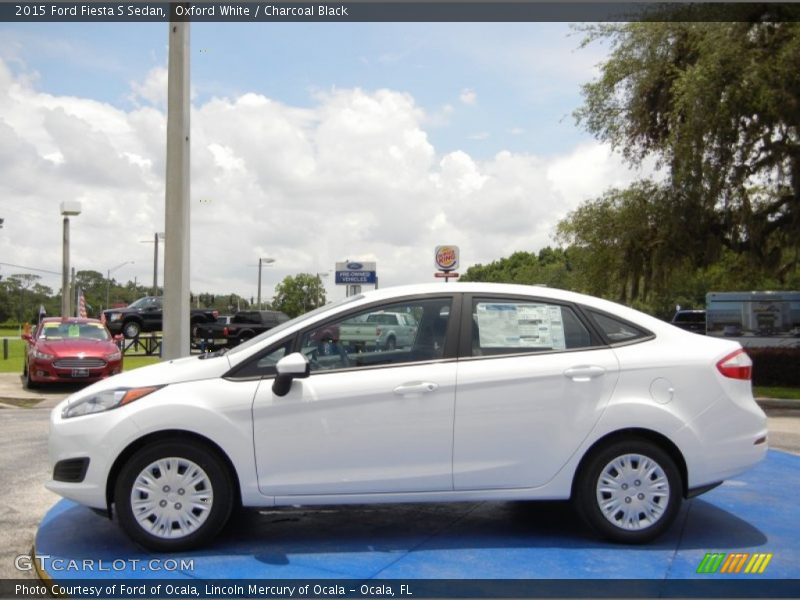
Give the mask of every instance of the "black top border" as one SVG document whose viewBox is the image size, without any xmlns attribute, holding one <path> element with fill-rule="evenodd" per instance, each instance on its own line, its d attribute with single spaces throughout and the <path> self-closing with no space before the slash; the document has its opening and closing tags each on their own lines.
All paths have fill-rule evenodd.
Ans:
<svg viewBox="0 0 800 600">
<path fill-rule="evenodd" d="M 505 1 L 399 1 L 365 0 L 306 2 L 225 2 L 209 1 L 173 3 L 136 0 L 115 2 L 86 0 L 82 2 L 68 1 L 0 2 L 0 21 L 9 22 L 332 22 L 667 22 L 800 22 L 800 4 L 784 2 L 658 2 L 566 2 L 527 0 Z"/>
</svg>

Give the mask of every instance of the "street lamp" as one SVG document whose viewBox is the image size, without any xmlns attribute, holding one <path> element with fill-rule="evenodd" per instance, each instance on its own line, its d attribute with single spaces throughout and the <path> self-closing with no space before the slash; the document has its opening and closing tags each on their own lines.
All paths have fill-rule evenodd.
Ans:
<svg viewBox="0 0 800 600">
<path fill-rule="evenodd" d="M 126 265 L 135 263 L 135 261 L 126 261 L 114 267 L 107 270 L 107 284 L 106 303 L 105 308 L 108 309 L 109 307 L 110 283 L 111 273 Z"/>
<path fill-rule="evenodd" d="M 262 264 L 275 264 L 275 258 L 263 258 L 259 257 L 258 274 L 258 289 L 257 300 L 258 310 L 262 309 L 261 299 L 262 283 Z"/>
<path fill-rule="evenodd" d="M 154 233 L 154 237 L 153 241 L 147 240 L 140 240 L 140 243 L 154 243 L 154 258 L 153 287 L 152 296 L 158 296 L 158 255 L 159 239 L 165 240 L 165 232 L 158 232 Z"/>
<path fill-rule="evenodd" d="M 329 272 L 316 272 L 316 276 L 319 282 L 321 288 L 323 287 L 322 280 L 323 277 L 327 278 L 329 276 Z M 317 296 L 315 304 L 316 304 L 315 308 L 321 306 L 322 301 L 318 288 L 317 292 Z"/>
<path fill-rule="evenodd" d="M 69 276 L 70 266 L 70 253 L 69 216 L 78 216 L 81 212 L 81 206 L 80 202 L 74 201 L 63 201 L 60 206 L 61 215 L 63 216 L 63 224 L 62 279 L 62 296 L 61 317 L 69 317 L 71 313 L 70 299 L 71 301 Z"/>
</svg>

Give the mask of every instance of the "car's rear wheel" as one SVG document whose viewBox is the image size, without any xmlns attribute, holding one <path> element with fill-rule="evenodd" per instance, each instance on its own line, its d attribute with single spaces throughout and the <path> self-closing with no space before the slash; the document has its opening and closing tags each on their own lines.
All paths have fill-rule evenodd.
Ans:
<svg viewBox="0 0 800 600">
<path fill-rule="evenodd" d="M 201 444 L 190 441 L 158 442 L 137 452 L 122 468 L 115 486 L 115 501 L 120 524 L 125 532 L 138 544 L 157 552 L 182 551 L 205 544 L 218 534 L 229 518 L 235 498 L 231 476 L 224 462 L 216 452 Z"/>
<path fill-rule="evenodd" d="M 618 441 L 601 448 L 592 455 L 581 469 L 576 484 L 574 499 L 578 512 L 591 527 L 604 537 L 617 542 L 628 543 L 642 543 L 650 541 L 662 534 L 672 523 L 679 511 L 682 495 L 681 477 L 674 460 L 662 448 L 647 440 L 632 438 Z"/>
</svg>

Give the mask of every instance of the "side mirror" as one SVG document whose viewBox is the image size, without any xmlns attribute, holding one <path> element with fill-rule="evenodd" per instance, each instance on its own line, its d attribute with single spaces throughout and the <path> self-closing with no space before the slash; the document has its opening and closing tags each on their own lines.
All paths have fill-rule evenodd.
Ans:
<svg viewBox="0 0 800 600">
<path fill-rule="evenodd" d="M 23 340 L 27 341 L 28 342 L 33 342 L 32 335 L 28 333 L 23 333 L 21 336 Z"/>
<path fill-rule="evenodd" d="M 298 378 L 307 378 L 310 374 L 310 364 L 306 356 L 298 352 L 296 352 L 284 357 L 276 363 L 277 375 L 272 386 L 272 390 L 274 394 L 281 397 L 287 395 L 290 389 L 293 379 Z"/>
</svg>

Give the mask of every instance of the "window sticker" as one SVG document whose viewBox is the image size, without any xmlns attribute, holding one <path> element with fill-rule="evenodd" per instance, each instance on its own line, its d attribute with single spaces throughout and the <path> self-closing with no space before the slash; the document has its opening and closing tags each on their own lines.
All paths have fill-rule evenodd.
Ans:
<svg viewBox="0 0 800 600">
<path fill-rule="evenodd" d="M 561 307 L 544 304 L 523 303 L 519 304 L 505 303 L 477 303 L 476 314 L 479 330 L 479 342 L 481 348 L 531 348 L 564 350 L 566 347 Z"/>
</svg>

